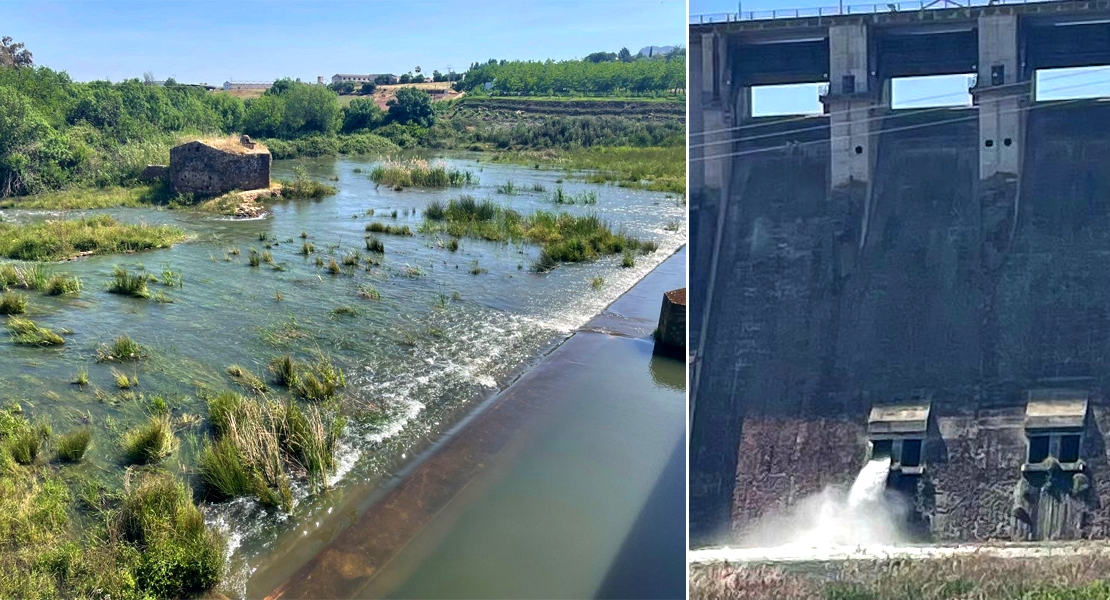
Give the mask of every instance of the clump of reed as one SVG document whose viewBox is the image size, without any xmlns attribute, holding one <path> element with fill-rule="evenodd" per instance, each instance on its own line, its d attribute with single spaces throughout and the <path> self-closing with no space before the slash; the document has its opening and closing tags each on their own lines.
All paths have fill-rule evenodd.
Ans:
<svg viewBox="0 0 1110 600">
<path fill-rule="evenodd" d="M 594 289 L 598 289 L 603 286 L 605 282 L 603 277 L 599 276 L 595 276 L 591 281 L 591 287 Z"/>
<path fill-rule="evenodd" d="M 460 246 L 458 238 L 452 237 L 448 242 L 446 246 L 449 251 L 453 252 L 457 252 Z"/>
<path fill-rule="evenodd" d="M 88 369 L 84 367 L 78 368 L 78 370 L 72 382 L 74 384 L 80 386 L 85 386 L 89 384 L 89 376 Z"/>
<path fill-rule="evenodd" d="M 413 232 L 408 225 L 398 226 L 385 224 L 380 222 L 374 222 L 366 225 L 365 229 L 367 232 L 392 234 L 393 235 L 412 236 Z"/>
<path fill-rule="evenodd" d="M 337 275 L 341 273 L 341 268 L 339 264 L 334 257 L 329 258 L 326 266 L 326 270 L 329 274 L 333 275 Z"/>
<path fill-rule="evenodd" d="M 114 368 L 112 370 L 112 374 L 118 388 L 122 390 L 129 389 L 138 385 L 138 376 L 130 377 L 126 374 Z"/>
<path fill-rule="evenodd" d="M 345 376 L 324 354 L 319 354 L 313 362 L 297 362 L 289 355 L 278 356 L 271 360 L 269 368 L 276 384 L 289 388 L 292 393 L 300 398 L 312 401 L 325 401 L 335 398 L 339 389 L 345 386 Z"/>
<path fill-rule="evenodd" d="M 621 267 L 624 268 L 630 268 L 635 266 L 635 258 L 633 254 L 629 250 L 625 250 L 622 256 Z"/>
<path fill-rule="evenodd" d="M 346 266 L 351 266 L 355 267 L 359 266 L 361 260 L 361 256 L 358 250 L 352 250 L 344 256 L 342 260 L 342 264 Z"/>
<path fill-rule="evenodd" d="M 44 425 L 33 425 L 20 417 L 19 419 L 11 419 L 7 433 L 0 448 L 0 452 L 9 456 L 16 462 L 23 465 L 30 465 L 34 463 L 39 455 L 44 442 L 50 435 L 50 428 Z"/>
<path fill-rule="evenodd" d="M 76 429 L 66 434 L 60 435 L 54 444 L 55 448 L 55 453 L 60 461 L 74 463 L 82 460 L 90 444 L 92 436 L 92 428 L 85 426 Z"/>
<path fill-rule="evenodd" d="M 310 242 L 304 242 L 301 249 L 299 253 L 305 256 L 307 256 L 315 252 L 315 245 Z"/>
<path fill-rule="evenodd" d="M 347 306 L 343 305 L 345 306 L 340 306 L 332 310 L 331 313 L 332 317 L 337 318 L 348 316 L 358 316 L 361 312 L 356 308 L 351 306 Z"/>
<path fill-rule="evenodd" d="M 133 340 L 127 334 L 122 334 L 110 343 L 102 343 L 97 350 L 97 362 L 130 361 L 144 359 L 148 354 L 147 350 L 142 346 Z"/>
<path fill-rule="evenodd" d="M 546 187 L 540 182 L 534 182 L 531 188 L 532 191 L 538 193 L 542 193 L 546 191 Z"/>
<path fill-rule="evenodd" d="M 384 254 L 384 244 L 377 236 L 367 236 L 365 239 L 365 246 L 367 251 L 382 254 Z"/>
<path fill-rule="evenodd" d="M 297 375 L 296 364 L 290 355 L 286 354 L 272 359 L 269 364 L 269 370 L 274 378 L 274 382 L 278 385 L 286 387 L 291 387 L 296 384 Z"/>
<path fill-rule="evenodd" d="M 370 179 L 377 184 L 386 186 L 394 189 L 408 187 L 460 187 L 478 182 L 471 171 L 452 168 L 447 167 L 444 163 L 430 163 L 426 160 L 414 159 L 413 160 L 387 161 L 377 165 L 370 171 Z"/>
<path fill-rule="evenodd" d="M 0 295 L 0 315 L 17 315 L 25 313 L 27 305 L 27 297 L 23 294 L 15 292 L 5 292 Z"/>
<path fill-rule="evenodd" d="M 521 189 L 515 185 L 513 181 L 510 180 L 505 183 L 496 185 L 496 189 L 497 193 L 507 195 L 514 195 Z"/>
<path fill-rule="evenodd" d="M 129 273 L 127 269 L 117 266 L 113 272 L 113 277 L 109 284 L 108 291 L 111 293 L 141 298 L 145 298 L 149 297 L 149 292 L 147 286 L 148 278 L 145 272 Z"/>
<path fill-rule="evenodd" d="M 374 300 L 380 300 L 380 292 L 373 286 L 369 284 L 358 284 L 358 296 L 365 299 Z"/>
<path fill-rule="evenodd" d="M 335 194 L 338 190 L 330 185 L 315 180 L 310 177 L 304 167 L 298 166 L 293 168 L 294 176 L 293 180 L 281 180 L 282 190 L 282 197 L 290 199 L 316 199 Z"/>
<path fill-rule="evenodd" d="M 54 274 L 47 281 L 43 291 L 48 295 L 54 296 L 72 294 L 78 294 L 81 290 L 81 285 L 80 281 L 77 277 L 64 274 Z"/>
<path fill-rule="evenodd" d="M 426 207 L 424 213 L 424 218 L 431 220 L 441 221 L 445 219 L 445 213 L 446 207 L 442 201 L 438 200 L 432 200 Z"/>
<path fill-rule="evenodd" d="M 557 185 L 553 193 L 549 196 L 549 200 L 557 204 L 575 204 L 592 205 L 597 203 L 597 195 L 595 191 L 589 190 L 574 194 L 564 192 L 562 185 Z"/>
<path fill-rule="evenodd" d="M 12 288 L 22 288 L 28 290 L 44 290 L 52 275 L 49 269 L 41 263 L 18 265 L 10 263 L 0 264 L 0 291 Z"/>
<path fill-rule="evenodd" d="M 255 249 L 251 247 L 250 252 L 248 258 L 248 262 L 249 266 L 254 267 L 259 267 L 262 261 L 262 257 L 259 252 Z"/>
<path fill-rule="evenodd" d="M 312 487 L 317 490 L 325 487 L 328 474 L 334 473 L 337 444 L 346 422 L 335 410 L 312 406 L 302 409 L 296 402 L 246 398 L 241 396 L 224 394 L 209 400 L 209 410 L 215 439 L 206 444 L 198 462 L 201 478 L 211 495 L 220 498 L 255 495 L 263 504 L 289 510 L 292 504 L 290 469 L 305 473 Z"/>
<path fill-rule="evenodd" d="M 227 374 L 238 384 L 252 391 L 260 393 L 268 391 L 268 388 L 264 381 L 252 372 L 242 366 L 233 364 L 226 368 Z"/>
<path fill-rule="evenodd" d="M 125 458 L 130 464 L 151 464 L 159 462 L 173 452 L 177 444 L 177 440 L 168 415 L 152 415 L 145 424 L 136 427 L 126 432 L 123 437 L 122 446 Z"/>
<path fill-rule="evenodd" d="M 13 343 L 21 345 L 47 346 L 54 345 L 63 345 L 65 342 L 63 338 L 47 328 L 41 327 L 28 318 L 9 316 L 6 326 L 10 333 Z"/>
</svg>

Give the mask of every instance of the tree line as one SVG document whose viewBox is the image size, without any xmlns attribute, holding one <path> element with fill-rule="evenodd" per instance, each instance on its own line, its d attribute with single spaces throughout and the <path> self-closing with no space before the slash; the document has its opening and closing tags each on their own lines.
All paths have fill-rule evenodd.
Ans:
<svg viewBox="0 0 1110 600">
<path fill-rule="evenodd" d="M 525 96 L 652 96 L 683 93 L 686 85 L 686 64 L 684 51 L 680 49 L 658 58 L 632 57 L 625 48 L 619 53 L 610 57 L 608 53 L 593 53 L 583 60 L 511 61 L 492 59 L 485 63 L 473 63 L 460 82 L 456 83 L 456 89 L 476 93 L 487 92 L 494 95 Z"/>
</svg>

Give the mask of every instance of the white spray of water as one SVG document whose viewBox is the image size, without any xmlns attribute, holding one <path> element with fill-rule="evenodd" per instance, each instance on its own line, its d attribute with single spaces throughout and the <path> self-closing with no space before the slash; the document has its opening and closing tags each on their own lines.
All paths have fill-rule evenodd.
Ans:
<svg viewBox="0 0 1110 600">
<path fill-rule="evenodd" d="M 889 456 L 869 461 L 858 474 L 849 491 L 848 500 L 848 508 L 855 509 L 867 503 L 880 501 L 885 490 L 891 461 Z"/>
<path fill-rule="evenodd" d="M 830 548 L 896 544 L 904 540 L 901 528 L 907 509 L 904 503 L 886 493 L 886 482 L 889 472 L 890 458 L 871 460 L 864 466 L 849 489 L 831 487 L 798 502 L 783 513 L 767 516 L 741 537 L 741 544 L 756 553 L 772 548 L 790 547 L 790 553 L 826 553 Z"/>
</svg>

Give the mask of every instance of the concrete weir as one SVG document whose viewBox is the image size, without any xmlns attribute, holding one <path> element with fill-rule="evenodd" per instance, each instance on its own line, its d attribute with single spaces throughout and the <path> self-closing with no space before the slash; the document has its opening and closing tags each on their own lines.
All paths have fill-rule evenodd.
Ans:
<svg viewBox="0 0 1110 600">
<path fill-rule="evenodd" d="M 270 598 L 455 597 L 615 597 L 664 598 L 681 596 L 685 589 L 684 426 L 684 366 L 681 361 L 652 354 L 651 333 L 658 315 L 660 295 L 684 282 L 686 250 L 681 249 L 479 410 L 397 478 L 381 497 L 320 553 L 271 594 Z"/>
<path fill-rule="evenodd" d="M 1110 0 L 1093 0 L 745 21 L 691 26 L 691 282 L 692 416 L 690 483 L 691 536 L 695 543 L 737 533 L 830 485 L 845 485 L 876 453 L 892 457 L 888 486 L 908 502 L 907 528 L 920 539 L 962 541 L 1109 538 L 1110 456 L 1102 435 L 1110 423 L 1110 141 L 1102 132 L 1110 118 L 1110 104 L 1096 100 L 1035 103 L 1032 82 L 1038 69 L 1110 64 Z M 895 77 L 976 73 L 969 109 L 891 110 L 890 81 Z M 790 118 L 751 117 L 751 86 L 826 81 L 823 115 Z"/>
</svg>

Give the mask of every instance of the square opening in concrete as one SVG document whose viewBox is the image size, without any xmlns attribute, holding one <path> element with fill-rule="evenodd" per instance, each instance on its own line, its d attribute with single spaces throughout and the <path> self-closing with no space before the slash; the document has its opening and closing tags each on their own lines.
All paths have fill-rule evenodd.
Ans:
<svg viewBox="0 0 1110 600">
<path fill-rule="evenodd" d="M 889 439 L 882 439 L 878 440 L 872 440 L 872 446 L 871 459 L 888 458 L 893 458 L 893 440 Z"/>
<path fill-rule="evenodd" d="M 917 467 L 921 466 L 922 450 L 922 440 L 918 439 L 906 439 L 902 441 L 901 459 L 900 463 L 902 467 Z"/>
<path fill-rule="evenodd" d="M 1028 439 L 1028 452 L 1027 463 L 1036 464 L 1043 462 L 1048 458 L 1049 454 L 1050 436 L 1046 435 L 1031 435 Z"/>
<path fill-rule="evenodd" d="M 1079 461 L 1080 457 L 1080 442 L 1081 438 L 1079 434 L 1067 434 L 1060 437 L 1060 449 L 1058 459 L 1061 463 L 1075 463 Z"/>
</svg>

